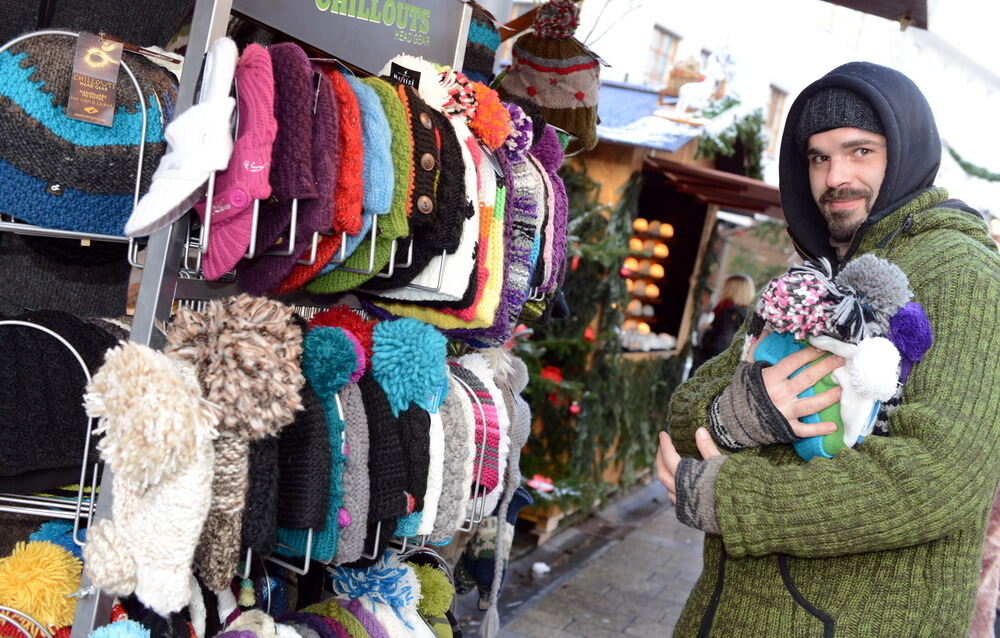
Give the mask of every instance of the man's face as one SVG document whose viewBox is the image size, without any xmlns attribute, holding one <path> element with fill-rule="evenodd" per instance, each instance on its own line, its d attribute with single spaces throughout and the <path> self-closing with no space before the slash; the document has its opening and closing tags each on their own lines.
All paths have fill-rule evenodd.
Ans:
<svg viewBox="0 0 1000 638">
<path fill-rule="evenodd" d="M 866 219 L 877 196 L 884 177 L 887 164 L 887 150 L 885 137 L 862 129 L 843 127 L 812 135 L 809 139 L 806 154 L 808 161 L 811 192 L 823 217 L 827 222 L 832 240 L 839 242 L 849 242 L 858 228 Z"/>
</svg>

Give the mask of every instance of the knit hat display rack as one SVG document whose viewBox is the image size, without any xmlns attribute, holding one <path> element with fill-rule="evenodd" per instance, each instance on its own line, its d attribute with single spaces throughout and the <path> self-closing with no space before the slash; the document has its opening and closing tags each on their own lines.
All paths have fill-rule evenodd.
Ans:
<svg viewBox="0 0 1000 638">
<path fill-rule="evenodd" d="M 84 541 L 79 538 L 81 518 L 92 518 L 94 509 L 94 498 L 84 499 L 87 474 L 91 435 L 94 423 L 93 418 L 88 417 L 76 499 L 16 494 L 0 494 L 0 512 L 22 514 L 41 517 L 73 520 L 73 542 L 82 548 Z M 32 322 L 20 320 L 0 320 L 0 340 L 4 339 L 3 328 L 17 326 L 33 329 L 49 335 L 67 349 L 77 361 L 88 384 L 91 380 L 91 375 L 83 358 L 77 350 L 61 335 L 49 328 Z M 92 469 L 91 494 L 96 494 L 97 479 L 99 463 L 95 462 Z"/>
<path fill-rule="evenodd" d="M 0 624 L 5 623 L 9 623 L 27 638 L 37 638 L 19 623 L 15 622 L 8 615 L 12 615 L 20 618 L 30 623 L 39 630 L 39 635 L 43 638 L 53 638 L 51 633 L 45 625 L 28 614 L 17 609 L 5 606 L 0 606 Z"/>
<path fill-rule="evenodd" d="M 214 170 L 209 177 L 206 192 L 205 214 L 199 229 L 189 224 L 185 245 L 183 265 L 179 274 L 186 279 L 203 279 L 202 258 L 208 249 L 211 230 L 216 174 Z M 341 271 L 390 279 L 397 269 L 406 269 L 412 267 L 415 241 L 408 242 L 408 252 L 405 262 L 397 262 L 398 239 L 391 240 L 389 260 L 385 271 L 375 272 L 376 240 L 378 233 L 378 215 L 372 217 L 368 242 L 369 248 L 368 267 L 364 270 L 341 266 Z M 277 256 L 290 256 L 296 252 L 296 234 L 299 199 L 292 199 L 287 247 L 279 250 L 272 249 L 261 254 Z M 402 287 L 407 288 L 439 293 L 443 285 L 448 256 L 446 251 L 442 251 L 433 287 L 410 282 Z M 257 257 L 256 237 L 259 220 L 261 200 L 254 198 L 251 221 L 250 244 L 243 258 L 251 260 Z M 332 229 L 312 233 L 309 257 L 297 260 L 297 264 L 309 266 L 316 262 L 320 237 L 333 235 Z M 330 258 L 331 263 L 343 263 L 347 258 L 348 233 L 342 232 L 339 253 Z M 335 58 L 309 58 L 311 62 L 336 65 L 346 73 L 354 74 L 354 70 Z M 315 112 L 320 93 L 319 72 L 314 72 L 315 83 L 313 108 Z M 239 130 L 239 101 L 237 98 L 233 128 L 234 132 Z M 239 86 L 234 78 L 233 93 L 238 96 Z M 224 280 L 232 282 L 236 272 L 230 272 Z"/>
<path fill-rule="evenodd" d="M 24 235 L 69 239 L 91 240 L 108 242 L 127 243 L 129 263 L 135 267 L 142 267 L 137 258 L 139 246 L 135 239 L 122 236 L 46 228 L 18 221 L 11 216 L 0 213 L 0 232 L 5 230 Z M 138 150 L 135 184 L 133 195 L 133 209 L 139 200 L 143 168 L 144 149 L 148 130 L 148 121 L 146 109 L 138 109 L 141 113 L 141 143 Z M 25 34 L 8 41 L 0 47 L 0 53 L 23 41 L 41 36 L 56 35 L 79 38 L 80 34 L 72 31 L 49 29 Z M 140 100 L 140 104 L 144 104 L 146 97 L 137 79 L 125 60 L 121 59 L 121 67 L 129 78 Z"/>
</svg>

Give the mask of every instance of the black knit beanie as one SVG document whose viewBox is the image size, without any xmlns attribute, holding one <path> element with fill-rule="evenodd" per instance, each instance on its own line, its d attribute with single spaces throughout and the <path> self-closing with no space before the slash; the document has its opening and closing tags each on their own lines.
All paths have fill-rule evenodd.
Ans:
<svg viewBox="0 0 1000 638">
<path fill-rule="evenodd" d="M 807 100 L 802 109 L 796 131 L 796 143 L 804 151 L 811 135 L 837 128 L 848 127 L 863 129 L 881 135 L 884 131 L 880 118 L 868 100 L 856 92 L 840 87 L 830 87 L 819 91 Z"/>
<path fill-rule="evenodd" d="M 249 454 L 248 477 L 248 486 L 242 526 L 242 541 L 244 547 L 248 547 L 261 556 L 269 555 L 273 551 L 277 530 L 277 511 L 279 476 L 278 471 L 278 437 L 268 437 L 251 442 Z"/>
<path fill-rule="evenodd" d="M 331 454 L 328 429 L 322 405 L 310 384 L 306 381 L 300 393 L 304 409 L 296 414 L 295 421 L 280 432 L 278 439 L 279 494 L 278 507 L 278 525 L 290 529 L 320 529 L 324 526 L 329 499 L 329 485 L 331 466 Z"/>
<path fill-rule="evenodd" d="M 408 513 L 409 503 L 406 495 L 409 479 L 407 460 L 402 442 L 398 420 L 394 418 L 387 398 L 383 390 L 371 375 L 364 375 L 357 384 L 361 391 L 369 429 L 369 475 L 370 485 L 369 522 L 400 518 Z"/>
<path fill-rule="evenodd" d="M 18 372 L 6 375 L 0 394 L 0 484 L 0 491 L 27 492 L 42 490 L 78 482 L 88 422 L 82 401 L 87 381 L 75 356 L 61 343 L 51 336 L 37 329 L 20 326 L 2 326 L 0 330 L 0 370 Z M 49 329 L 66 339 L 79 353 L 92 375 L 102 365 L 105 351 L 117 343 L 110 334 L 67 313 L 58 311 L 36 311 L 14 316 L 12 319 L 34 323 Z M 91 462 L 97 460 L 92 437 Z"/>
<path fill-rule="evenodd" d="M 400 413 L 398 421 L 399 432 L 403 443 L 407 467 L 408 479 L 407 492 L 412 496 L 414 504 L 413 511 L 418 512 L 423 510 L 429 470 L 430 450 L 430 438 L 429 434 L 430 424 L 430 417 L 426 411 L 415 405 L 411 405 L 408 409 Z"/>
</svg>

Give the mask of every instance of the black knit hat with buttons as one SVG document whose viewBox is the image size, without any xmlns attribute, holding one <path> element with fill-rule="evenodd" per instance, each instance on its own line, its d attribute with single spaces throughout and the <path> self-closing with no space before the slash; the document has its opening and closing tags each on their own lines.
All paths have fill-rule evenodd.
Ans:
<svg viewBox="0 0 1000 638">
<path fill-rule="evenodd" d="M 856 92 L 840 87 L 831 87 L 819 91 L 809 99 L 803 107 L 796 131 L 796 143 L 804 151 L 811 136 L 815 134 L 838 128 L 847 127 L 862 129 L 882 135 L 884 131 L 880 118 L 868 100 Z"/>
</svg>

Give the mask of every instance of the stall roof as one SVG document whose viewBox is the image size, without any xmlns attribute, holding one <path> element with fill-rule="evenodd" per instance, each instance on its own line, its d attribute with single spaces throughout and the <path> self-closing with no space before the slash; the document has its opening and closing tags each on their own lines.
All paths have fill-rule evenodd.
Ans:
<svg viewBox="0 0 1000 638">
<path fill-rule="evenodd" d="M 910 25 L 926 30 L 928 26 L 927 0 L 827 0 L 828 2 L 895 21 L 905 21 Z"/>
<path fill-rule="evenodd" d="M 699 127 L 673 121 L 654 114 L 660 107 L 658 93 L 648 88 L 619 82 L 602 81 L 598 103 L 600 122 L 597 127 L 599 140 L 674 152 L 702 133 Z M 667 101 L 672 102 L 677 99 L 668 97 Z"/>
<path fill-rule="evenodd" d="M 778 188 L 761 181 L 735 174 L 688 164 L 684 164 L 650 155 L 645 162 L 646 169 L 661 173 L 678 191 L 689 194 L 705 204 L 714 204 L 726 209 L 765 214 L 779 219 L 783 219 Z"/>
</svg>

